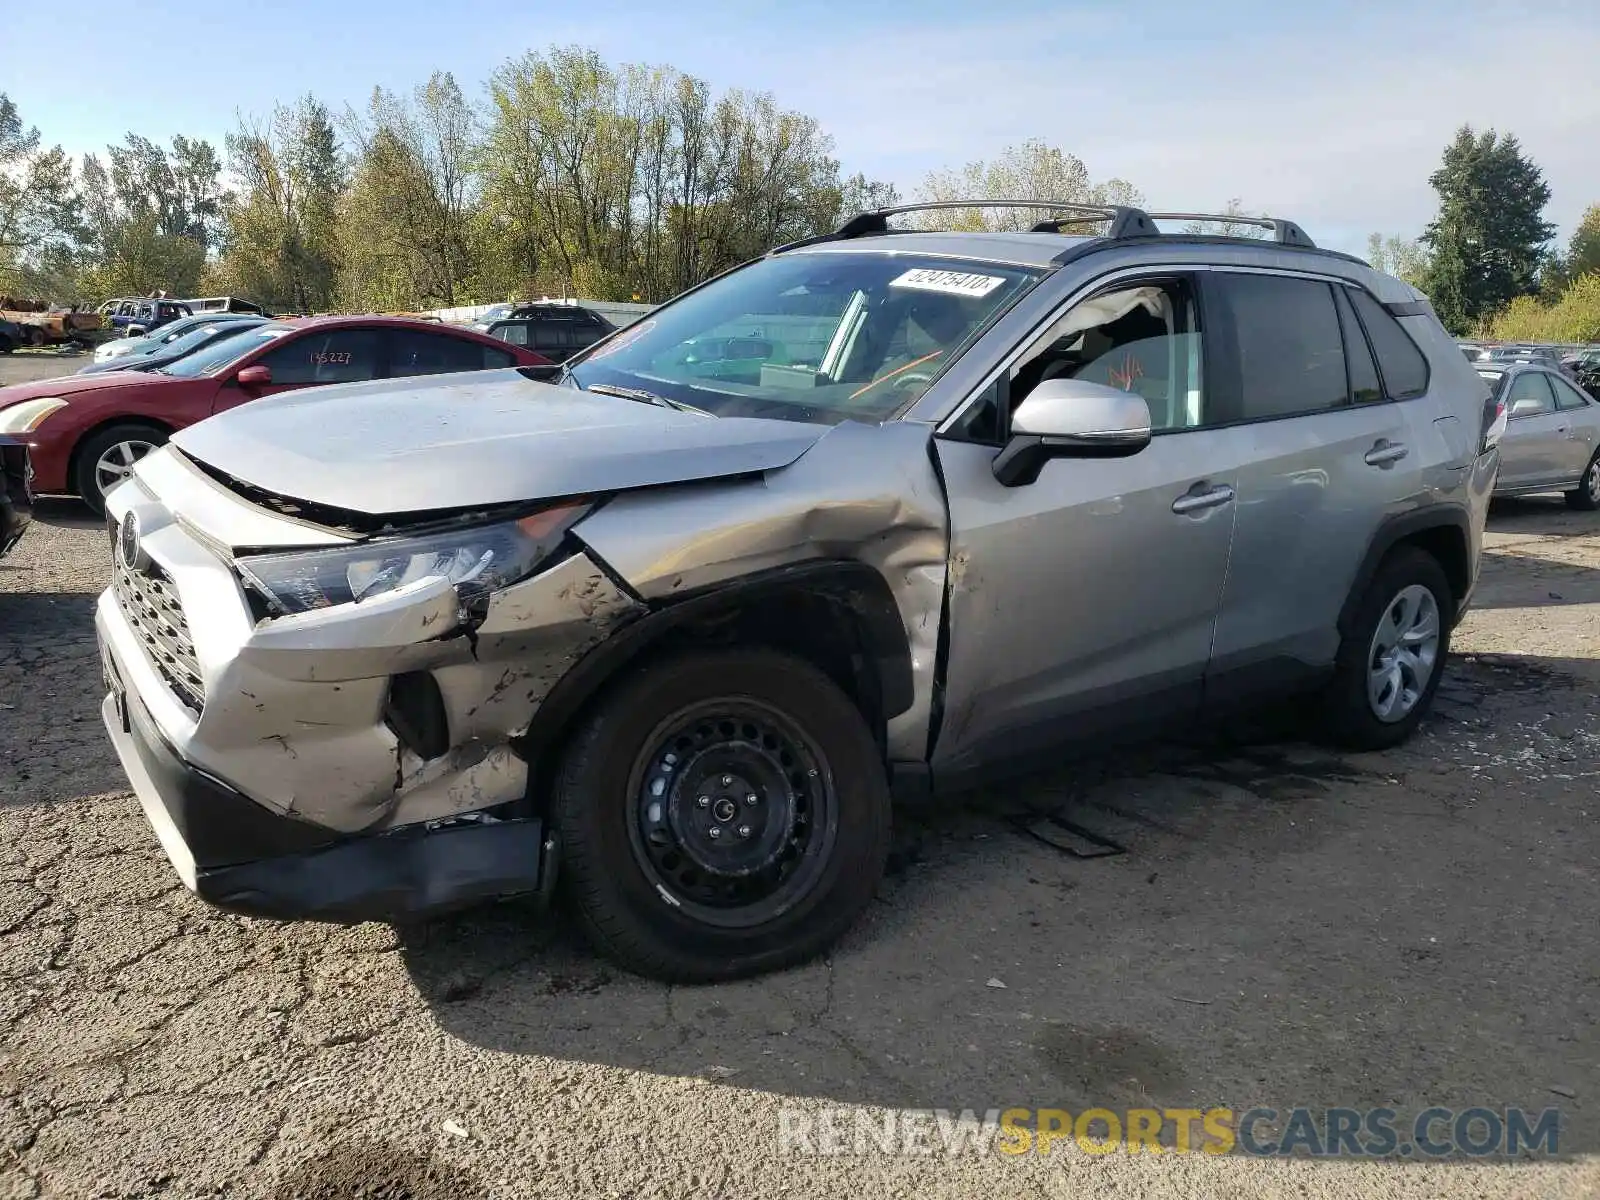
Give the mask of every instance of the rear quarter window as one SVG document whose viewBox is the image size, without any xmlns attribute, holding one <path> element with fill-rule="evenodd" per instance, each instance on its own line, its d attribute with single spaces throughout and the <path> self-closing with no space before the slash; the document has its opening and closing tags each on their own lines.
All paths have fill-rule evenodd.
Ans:
<svg viewBox="0 0 1600 1200">
<path fill-rule="evenodd" d="M 1352 287 L 1346 290 L 1364 327 L 1377 359 L 1378 369 L 1388 396 L 1393 399 L 1407 399 L 1425 394 L 1429 383 L 1429 370 L 1426 357 L 1395 317 L 1366 291 Z"/>
</svg>

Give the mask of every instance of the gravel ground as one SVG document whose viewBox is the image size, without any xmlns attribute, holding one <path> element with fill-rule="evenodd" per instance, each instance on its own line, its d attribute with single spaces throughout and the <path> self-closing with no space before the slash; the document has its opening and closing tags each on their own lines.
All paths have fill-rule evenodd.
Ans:
<svg viewBox="0 0 1600 1200">
<path fill-rule="evenodd" d="M 1600 1195 L 1596 782 L 1600 772 L 1600 521 L 1545 501 L 1497 509 L 1478 607 L 1463 628 L 1436 715 L 1409 746 L 1385 755 L 1336 755 L 1256 729 L 1213 741 L 1143 747 L 901 822 L 893 870 L 869 916 L 825 962 L 759 981 L 715 988 L 667 988 L 613 972 L 551 917 L 512 903 L 404 932 L 375 924 L 346 929 L 237 919 L 205 908 L 181 889 L 128 793 L 101 728 L 90 608 L 107 579 L 106 536 L 73 505 L 49 504 L 0 576 L 0 1197 L 653 1197 L 992 1196 L 1575 1197 Z M 1053 1107 L 1471 1107 L 1561 1108 L 1560 1155 L 1537 1161 L 1263 1161 L 1240 1155 L 1023 1155 L 821 1157 L 779 1152 L 780 1110 Z M 1019 833 L 1008 816 L 1048 808 L 1121 843 L 1126 854 L 1076 860 Z"/>
</svg>

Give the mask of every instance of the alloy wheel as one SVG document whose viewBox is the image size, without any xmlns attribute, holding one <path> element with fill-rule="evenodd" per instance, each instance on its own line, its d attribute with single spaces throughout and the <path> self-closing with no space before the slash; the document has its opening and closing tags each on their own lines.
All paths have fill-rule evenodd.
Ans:
<svg viewBox="0 0 1600 1200">
<path fill-rule="evenodd" d="M 102 496 L 123 480 L 131 476 L 136 463 L 156 448 L 152 443 L 142 440 L 130 439 L 115 443 L 106 449 L 95 464 L 95 481 Z"/>
<path fill-rule="evenodd" d="M 1389 724 L 1403 720 L 1413 711 L 1427 690 L 1438 660 L 1442 625 L 1437 599 L 1429 588 L 1416 583 L 1401 590 L 1384 610 L 1370 643 L 1368 657 L 1368 701 L 1376 718 Z"/>
</svg>

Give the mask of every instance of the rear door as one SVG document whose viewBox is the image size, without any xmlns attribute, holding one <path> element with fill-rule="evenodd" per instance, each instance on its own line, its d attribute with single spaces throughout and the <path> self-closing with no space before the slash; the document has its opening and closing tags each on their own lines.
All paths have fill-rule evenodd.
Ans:
<svg viewBox="0 0 1600 1200">
<path fill-rule="evenodd" d="M 1276 272 L 1211 271 L 1201 275 L 1212 372 L 1207 380 L 1220 407 L 1233 406 L 1234 433 L 1241 438 L 1237 512 L 1231 556 L 1207 681 L 1207 702 L 1230 703 L 1295 687 L 1316 677 L 1337 655 L 1339 616 L 1376 529 L 1387 515 L 1404 511 L 1422 491 L 1424 459 L 1437 439 L 1428 416 L 1426 359 L 1397 325 L 1383 334 L 1403 338 L 1413 370 L 1391 369 L 1392 381 L 1380 377 L 1378 357 L 1357 313 L 1357 290 L 1327 279 Z"/>
<path fill-rule="evenodd" d="M 1560 447 L 1560 466 L 1564 480 L 1579 480 L 1586 470 L 1600 442 L 1600 407 L 1576 387 L 1560 376 L 1551 375 L 1546 378 L 1555 395 L 1559 422 L 1558 429 L 1562 439 Z"/>
<path fill-rule="evenodd" d="M 1511 378 L 1506 397 L 1508 418 L 1506 432 L 1500 442 L 1500 486 L 1509 489 L 1529 489 L 1551 484 L 1561 479 L 1562 435 L 1553 392 L 1543 371 L 1521 370 Z"/>
<path fill-rule="evenodd" d="M 469 339 L 442 334 L 400 329 L 385 330 L 388 347 L 389 376 L 400 377 L 501 368 L 512 366 L 515 360 L 509 352 Z"/>
</svg>

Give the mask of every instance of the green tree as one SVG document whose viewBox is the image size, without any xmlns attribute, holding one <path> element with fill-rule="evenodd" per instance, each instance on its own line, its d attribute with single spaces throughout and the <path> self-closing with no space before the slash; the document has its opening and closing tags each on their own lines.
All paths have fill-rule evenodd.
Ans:
<svg viewBox="0 0 1600 1200">
<path fill-rule="evenodd" d="M 357 154 L 350 187 L 342 200 L 339 224 L 340 293 L 345 302 L 358 308 L 401 308 L 457 305 L 473 270 L 470 253 L 479 181 L 470 168 L 476 156 L 474 116 L 452 75 L 438 71 L 407 98 L 375 88 L 365 112 L 349 111 L 344 125 Z"/>
<path fill-rule="evenodd" d="M 599 298 L 666 297 L 780 243 L 820 232 L 836 221 L 847 199 L 830 141 L 813 119 L 781 108 L 771 96 L 731 91 L 717 97 L 706 83 L 661 66 L 612 66 L 589 48 L 559 47 L 507 61 L 490 80 L 490 103 L 480 158 L 484 206 L 476 227 L 488 260 L 482 289 L 500 297 L 515 292 L 570 290 Z"/>
<path fill-rule="evenodd" d="M 345 186 L 345 165 L 327 108 L 308 95 L 292 106 L 276 108 L 267 122 L 244 121 L 227 140 L 230 167 L 240 187 L 226 202 L 226 237 L 222 256 L 212 275 L 216 287 L 271 306 L 302 312 L 325 311 L 333 305 L 338 271 L 338 208 Z"/>
<path fill-rule="evenodd" d="M 1419 241 L 1391 235 L 1387 237 L 1375 232 L 1368 236 L 1368 261 L 1376 269 L 1399 278 L 1415 287 L 1422 288 L 1427 280 L 1429 261 L 1428 251 Z"/>
<path fill-rule="evenodd" d="M 75 186 L 71 160 L 59 146 L 44 148 L 38 129 L 24 126 L 15 103 L 0 91 L 0 291 L 33 292 L 71 261 L 82 232 L 80 199 Z"/>
<path fill-rule="evenodd" d="M 1577 277 L 1554 304 L 1542 304 L 1532 296 L 1518 297 L 1487 324 L 1485 333 L 1496 339 L 1510 341 L 1536 341 L 1572 344 L 1600 342 L 1600 271 L 1589 271 Z"/>
<path fill-rule="evenodd" d="M 1142 196 L 1131 184 L 1118 178 L 1095 184 L 1082 160 L 1036 138 L 1004 149 L 994 160 L 971 162 L 961 169 L 930 172 L 920 190 L 919 199 L 944 202 L 965 199 L 1056 200 L 1073 204 L 1102 205 L 1113 204 L 1142 205 Z M 1025 230 L 1049 214 L 1035 209 L 997 209 L 973 208 L 928 215 L 924 222 L 946 228 L 974 231 Z M 1069 232 L 1093 232 L 1098 222 L 1068 228 Z"/>
<path fill-rule="evenodd" d="M 1441 199 L 1438 215 L 1421 237 L 1432 253 L 1425 288 L 1442 320 L 1455 334 L 1463 335 L 1516 297 L 1535 293 L 1545 247 L 1556 231 L 1542 216 L 1551 193 L 1538 166 L 1523 154 L 1516 138 L 1489 130 L 1479 135 L 1464 125 L 1445 149 L 1441 166 L 1429 179 Z"/>
<path fill-rule="evenodd" d="M 1571 239 L 1564 263 L 1564 269 L 1567 276 L 1573 280 L 1590 273 L 1600 271 L 1600 204 L 1587 207 Z"/>
</svg>

